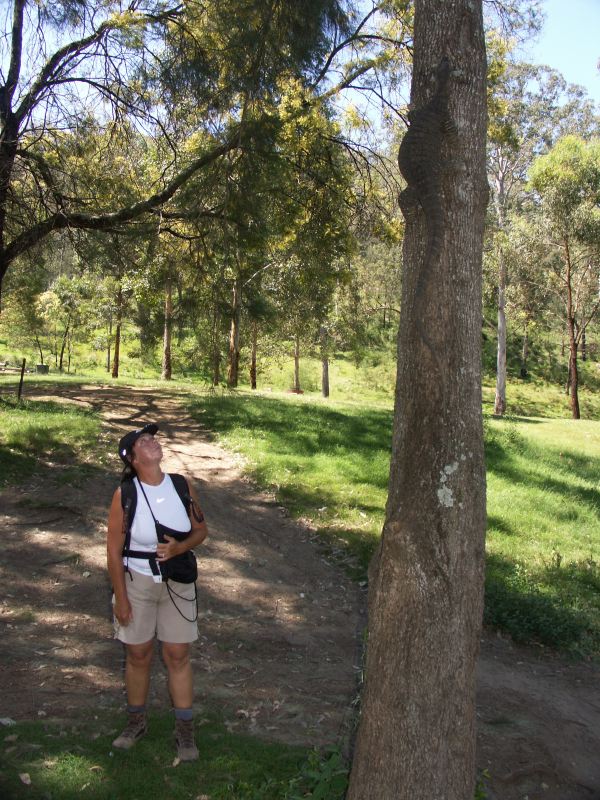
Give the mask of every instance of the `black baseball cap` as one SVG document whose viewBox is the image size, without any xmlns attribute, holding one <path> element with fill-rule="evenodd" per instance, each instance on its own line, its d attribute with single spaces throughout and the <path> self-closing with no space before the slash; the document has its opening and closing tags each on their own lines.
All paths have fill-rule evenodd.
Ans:
<svg viewBox="0 0 600 800">
<path fill-rule="evenodd" d="M 131 453 L 134 445 L 137 440 L 141 435 L 146 434 L 155 435 L 159 429 L 157 424 L 151 423 L 139 429 L 129 432 L 119 440 L 119 455 L 126 465 L 130 463 L 128 457 Z"/>
</svg>

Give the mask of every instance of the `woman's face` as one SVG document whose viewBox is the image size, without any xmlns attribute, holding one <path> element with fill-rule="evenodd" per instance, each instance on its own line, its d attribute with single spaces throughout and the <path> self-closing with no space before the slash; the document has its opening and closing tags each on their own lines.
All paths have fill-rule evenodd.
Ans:
<svg viewBox="0 0 600 800">
<path fill-rule="evenodd" d="M 141 435 L 134 444 L 132 450 L 132 464 L 144 464 L 159 463 L 163 456 L 162 449 L 160 443 L 153 435 L 147 433 Z"/>
</svg>

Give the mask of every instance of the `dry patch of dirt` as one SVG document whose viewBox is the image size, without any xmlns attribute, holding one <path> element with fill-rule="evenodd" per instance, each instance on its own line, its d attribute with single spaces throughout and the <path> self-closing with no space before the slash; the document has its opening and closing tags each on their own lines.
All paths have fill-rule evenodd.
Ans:
<svg viewBox="0 0 600 800">
<path fill-rule="evenodd" d="M 63 399 L 92 406 L 102 413 L 106 433 L 115 444 L 122 432 L 144 421 L 157 421 L 163 435 L 166 471 L 186 473 L 198 488 L 211 534 L 199 553 L 199 640 L 193 647 L 197 708 L 218 706 L 230 728 L 292 743 L 317 746 L 337 742 L 350 732 L 357 693 L 366 602 L 365 592 L 322 555 L 309 530 L 287 518 L 283 509 L 242 477 L 237 458 L 214 444 L 206 431 L 183 411 L 174 395 L 129 388 L 86 385 L 59 388 Z M 96 708 L 121 708 L 124 702 L 122 648 L 112 637 L 110 590 L 105 567 L 105 524 L 107 508 L 118 481 L 118 460 L 114 472 L 88 466 L 79 472 L 72 465 L 48 464 L 24 485 L 0 493 L 0 521 L 4 544 L 1 562 L 0 619 L 3 643 L 0 653 L 0 717 L 76 719 Z M 574 664 L 550 654 L 516 646 L 494 634 L 484 634 L 480 661 L 478 701 L 478 765 L 490 773 L 489 800 L 600 800 L 600 669 L 592 664 Z M 156 657 L 149 704 L 156 709 L 169 707 L 165 670 Z"/>
</svg>

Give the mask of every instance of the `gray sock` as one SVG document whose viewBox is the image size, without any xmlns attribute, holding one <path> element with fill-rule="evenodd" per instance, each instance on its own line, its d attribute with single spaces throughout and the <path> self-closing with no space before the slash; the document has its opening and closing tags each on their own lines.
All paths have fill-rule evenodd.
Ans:
<svg viewBox="0 0 600 800">
<path fill-rule="evenodd" d="M 146 706 L 144 705 L 129 705 L 128 703 L 127 708 L 127 713 L 132 714 L 146 713 Z"/>
<path fill-rule="evenodd" d="M 175 718 L 178 720 L 191 721 L 193 718 L 193 708 L 180 709 L 182 708 L 174 708 Z"/>
</svg>

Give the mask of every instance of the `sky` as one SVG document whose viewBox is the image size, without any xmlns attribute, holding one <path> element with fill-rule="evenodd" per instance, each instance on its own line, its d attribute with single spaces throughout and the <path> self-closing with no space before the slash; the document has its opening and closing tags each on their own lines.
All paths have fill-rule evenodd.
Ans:
<svg viewBox="0 0 600 800">
<path fill-rule="evenodd" d="M 576 83 L 585 87 L 589 95 L 596 103 L 600 105 L 600 73 L 596 67 L 600 58 L 600 0 L 546 0 L 544 9 L 546 18 L 542 31 L 536 43 L 526 45 L 523 54 L 525 59 L 534 63 L 545 64 L 558 70 L 569 83 Z"/>
</svg>

